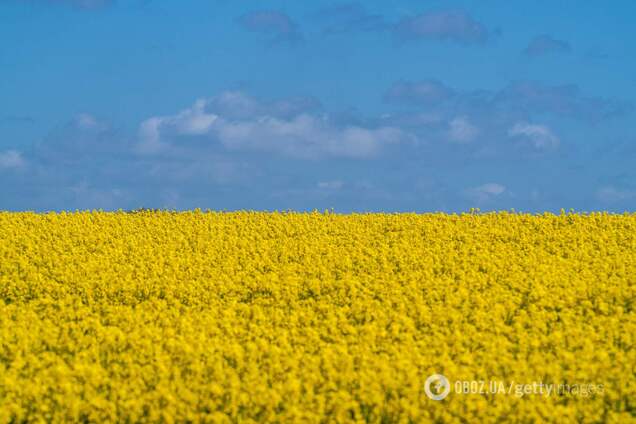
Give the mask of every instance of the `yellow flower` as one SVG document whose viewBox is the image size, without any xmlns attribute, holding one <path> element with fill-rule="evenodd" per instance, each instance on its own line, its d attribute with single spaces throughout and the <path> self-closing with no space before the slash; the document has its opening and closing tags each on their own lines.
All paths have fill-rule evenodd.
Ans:
<svg viewBox="0 0 636 424">
<path fill-rule="evenodd" d="M 634 422 L 636 391 L 633 369 L 636 362 L 634 301 L 636 292 L 636 215 L 487 213 L 443 214 L 378 214 L 211 212 L 143 212 L 0 213 L 0 422 L 309 422 Z M 439 373 L 449 379 L 451 391 L 443 401 L 428 398 L 423 387 L 428 376 Z M 528 384 L 567 385 L 557 394 L 524 393 Z M 474 393 L 472 383 L 515 389 L 508 393 Z"/>
</svg>

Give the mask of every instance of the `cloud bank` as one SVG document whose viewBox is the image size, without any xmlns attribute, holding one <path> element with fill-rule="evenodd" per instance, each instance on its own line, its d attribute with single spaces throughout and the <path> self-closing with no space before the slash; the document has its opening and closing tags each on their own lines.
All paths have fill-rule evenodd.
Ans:
<svg viewBox="0 0 636 424">
<path fill-rule="evenodd" d="M 517 209 L 562 207 L 564 199 L 571 199 L 570 205 L 606 204 L 618 208 L 634 201 L 633 189 L 619 181 L 597 180 L 576 169 L 583 161 L 576 151 L 569 126 L 559 125 L 563 116 L 572 120 L 571 125 L 584 129 L 617 116 L 616 101 L 585 95 L 575 86 L 548 85 L 529 81 L 512 82 L 498 90 L 458 90 L 435 78 L 416 81 L 400 80 L 388 87 L 383 97 L 388 112 L 367 117 L 329 112 L 315 97 L 303 96 L 263 99 L 244 91 L 223 91 L 214 96 L 197 100 L 187 107 L 170 114 L 150 116 L 138 123 L 134 131 L 124 130 L 89 113 L 79 113 L 30 146 L 14 146 L 0 150 L 1 200 L 20 209 L 68 208 L 203 207 L 222 209 L 322 209 L 336 206 L 343 210 L 466 210 L 471 207 L 504 208 L 513 201 Z M 635 152 L 626 142 L 615 149 L 606 149 L 602 160 L 625 165 L 621 172 L 629 179 L 628 157 Z M 571 193 L 552 183 L 556 168 L 588 191 Z"/>
<path fill-rule="evenodd" d="M 387 145 L 395 144 L 407 139 L 408 135 L 398 128 L 387 126 L 367 127 L 351 124 L 342 125 L 326 113 L 316 113 L 316 104 L 309 99 L 288 99 L 271 102 L 263 102 L 241 92 L 226 92 L 207 100 L 199 100 L 191 107 L 172 116 L 154 117 L 148 119 L 141 124 L 139 132 L 140 137 L 139 150 L 144 153 L 153 153 L 181 147 L 177 138 L 184 136 L 203 136 L 210 145 L 218 144 L 231 151 L 271 152 L 298 158 L 313 159 L 328 157 L 363 158 L 375 156 Z"/>
</svg>

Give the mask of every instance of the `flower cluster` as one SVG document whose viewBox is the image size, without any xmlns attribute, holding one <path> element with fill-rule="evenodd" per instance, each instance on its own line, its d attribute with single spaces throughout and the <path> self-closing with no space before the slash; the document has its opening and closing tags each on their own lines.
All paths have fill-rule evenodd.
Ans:
<svg viewBox="0 0 636 424">
<path fill-rule="evenodd" d="M 197 212 L 0 213 L 0 422 L 44 421 L 67 422 L 496 422 L 629 422 L 636 412 L 635 363 L 636 215 L 479 213 L 452 214 L 380 214 Z M 452 394 L 440 402 L 427 397 L 422 387 L 427 377 L 438 372 L 452 381 L 469 380 L 532 382 L 560 385 L 602 384 L 604 391 L 586 397 L 571 394 L 515 396 L 487 393 Z"/>
</svg>

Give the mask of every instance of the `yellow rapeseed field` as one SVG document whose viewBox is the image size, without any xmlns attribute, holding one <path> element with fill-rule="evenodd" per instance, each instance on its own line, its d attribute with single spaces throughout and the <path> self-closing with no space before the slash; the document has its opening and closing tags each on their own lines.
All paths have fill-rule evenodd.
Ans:
<svg viewBox="0 0 636 424">
<path fill-rule="evenodd" d="M 0 422 L 378 422 L 634 422 L 636 413 L 636 316 L 633 305 L 636 286 L 636 214 L 550 214 L 484 213 L 446 214 L 224 213 L 200 212 L 154 212 L 0 213 Z M 428 375 L 444 374 L 451 390 L 443 400 L 430 399 L 423 388 Z M 535 392 L 550 385 L 561 387 L 557 393 Z M 434 396 L 444 391 L 444 384 L 431 384 Z"/>
</svg>

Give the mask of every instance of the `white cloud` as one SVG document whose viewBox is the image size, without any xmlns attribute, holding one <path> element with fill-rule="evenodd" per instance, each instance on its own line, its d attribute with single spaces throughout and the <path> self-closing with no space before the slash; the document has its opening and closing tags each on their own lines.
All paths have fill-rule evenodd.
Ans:
<svg viewBox="0 0 636 424">
<path fill-rule="evenodd" d="M 219 120 L 213 129 L 220 142 L 227 148 L 233 150 L 263 150 L 283 153 L 291 156 L 311 158 L 326 155 L 358 158 L 372 156 L 378 152 L 382 145 L 399 140 L 401 134 L 399 130 L 387 127 L 376 129 L 368 129 L 355 126 L 349 126 L 342 128 L 335 127 L 327 117 L 303 114 L 287 120 L 266 116 L 254 120 L 238 122 Z"/>
<path fill-rule="evenodd" d="M 559 139 L 550 129 L 550 128 L 544 125 L 531 124 L 524 122 L 518 122 L 508 131 L 508 135 L 512 137 L 521 137 L 530 142 L 532 146 L 538 149 L 545 149 L 556 148 L 560 143 Z"/>
<path fill-rule="evenodd" d="M 15 169 L 24 166 L 25 162 L 23 158 L 21 153 L 15 150 L 8 150 L 0 153 L 0 169 Z"/>
<path fill-rule="evenodd" d="M 462 116 L 454 118 L 449 124 L 449 129 L 448 133 L 450 140 L 461 143 L 466 143 L 471 141 L 477 136 L 479 132 L 478 128 L 470 123 L 467 118 Z"/>
<path fill-rule="evenodd" d="M 469 198 L 480 203 L 485 202 L 504 193 L 506 191 L 506 187 L 500 184 L 496 183 L 487 183 L 482 185 L 475 187 L 470 188 L 465 191 L 465 195 Z"/>
<path fill-rule="evenodd" d="M 161 142 L 160 137 L 161 139 L 160 127 L 164 121 L 165 118 L 153 117 L 146 120 L 140 125 L 139 136 L 140 141 L 137 147 L 138 147 L 139 152 L 151 154 L 162 150 L 166 148 L 167 144 Z"/>
<path fill-rule="evenodd" d="M 399 141 L 400 131 L 392 128 L 381 128 L 373 130 L 354 126 L 350 126 L 343 128 L 337 128 L 325 117 L 319 117 L 303 114 L 287 120 L 267 116 L 251 121 L 237 123 L 222 121 L 215 129 L 222 144 L 229 149 L 246 150 L 263 150 L 279 152 L 298 157 L 316 157 L 326 155 L 358 158 L 372 156 L 377 153 L 383 144 Z"/>
<path fill-rule="evenodd" d="M 168 147 L 168 144 L 161 141 L 162 129 L 171 128 L 178 134 L 183 135 L 203 135 L 209 132 L 214 122 L 218 119 L 217 115 L 205 112 L 206 100 L 197 100 L 192 107 L 184 110 L 173 116 L 161 117 L 153 117 L 146 120 L 140 125 L 139 133 L 140 143 L 137 149 L 142 153 L 155 153 Z"/>
<path fill-rule="evenodd" d="M 286 101 L 265 104 L 241 93 L 229 92 L 208 100 L 199 100 L 191 107 L 172 116 L 149 118 L 141 124 L 139 131 L 140 141 L 138 147 L 141 153 L 154 153 L 170 147 L 179 146 L 170 136 L 202 135 L 208 137 L 211 143 L 218 143 L 228 150 L 243 151 L 269 151 L 302 158 L 316 158 L 325 156 L 359 158 L 375 156 L 385 145 L 397 142 L 407 137 L 401 130 L 390 126 L 374 127 L 365 127 L 358 125 L 344 125 L 338 124 L 326 114 L 317 114 L 301 110 L 303 103 Z M 308 103 L 306 108 L 312 109 L 314 104 Z"/>
</svg>

